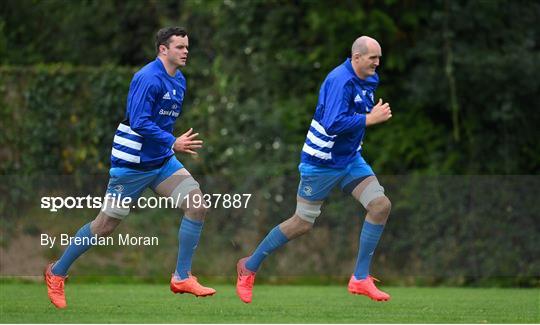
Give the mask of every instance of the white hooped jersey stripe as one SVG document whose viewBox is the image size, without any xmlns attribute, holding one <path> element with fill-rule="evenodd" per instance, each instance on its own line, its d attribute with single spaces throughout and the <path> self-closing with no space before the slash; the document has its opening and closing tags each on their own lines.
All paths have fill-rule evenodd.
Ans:
<svg viewBox="0 0 540 325">
<path fill-rule="evenodd" d="M 139 164 L 140 162 L 140 156 L 136 156 L 116 149 L 113 147 L 111 152 L 112 156 L 129 162 Z"/>
<path fill-rule="evenodd" d="M 323 126 L 315 120 L 313 119 L 310 125 L 310 129 L 308 131 L 305 143 L 303 147 L 302 151 L 309 155 L 319 158 L 319 159 L 328 160 L 332 159 L 331 149 L 332 149 L 335 143 L 334 139 L 336 135 L 329 135 Z"/>
<path fill-rule="evenodd" d="M 113 142 L 119 144 L 136 150 L 140 150 L 142 147 L 142 143 L 137 142 L 120 136 L 115 134 Z"/>
<path fill-rule="evenodd" d="M 120 123 L 117 129 L 120 131 L 130 134 L 135 135 L 142 138 L 143 137 L 131 129 L 131 127 L 122 123 Z"/>
<path fill-rule="evenodd" d="M 134 131 L 132 130 L 130 126 L 122 123 L 120 123 L 115 134 L 113 141 L 113 145 L 111 153 L 113 159 L 119 159 L 130 163 L 139 164 L 141 159 L 140 153 L 142 146 L 143 137 Z"/>
<path fill-rule="evenodd" d="M 310 125 L 312 127 L 317 131 L 323 135 L 327 137 L 334 138 L 337 136 L 335 135 L 329 135 L 326 131 L 324 127 L 318 122 L 316 120 L 312 119 L 312 121 Z"/>
<path fill-rule="evenodd" d="M 335 142 L 333 141 L 325 141 L 317 137 L 313 132 L 309 131 L 308 132 L 307 137 L 311 142 L 319 147 L 324 148 L 331 148 L 333 147 Z"/>
<path fill-rule="evenodd" d="M 328 160 L 332 159 L 332 157 L 331 153 L 322 152 L 322 151 L 310 147 L 306 142 L 303 147 L 302 151 L 312 156 L 314 156 L 321 159 Z"/>
</svg>

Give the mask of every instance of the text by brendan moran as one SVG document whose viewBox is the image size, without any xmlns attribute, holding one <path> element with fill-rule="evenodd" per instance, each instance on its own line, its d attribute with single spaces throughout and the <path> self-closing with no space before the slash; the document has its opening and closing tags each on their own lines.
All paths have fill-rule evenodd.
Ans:
<svg viewBox="0 0 540 325">
<path fill-rule="evenodd" d="M 54 247 L 55 243 L 61 246 L 76 245 L 109 246 L 119 245 L 117 246 L 155 246 L 159 245 L 159 239 L 155 236 L 133 236 L 129 234 L 118 234 L 116 238 L 112 236 L 104 237 L 99 237 L 95 235 L 91 237 L 72 237 L 67 234 L 61 234 L 57 236 L 51 236 L 47 234 L 41 234 L 40 239 L 41 246 L 46 246 L 50 248 Z"/>
</svg>

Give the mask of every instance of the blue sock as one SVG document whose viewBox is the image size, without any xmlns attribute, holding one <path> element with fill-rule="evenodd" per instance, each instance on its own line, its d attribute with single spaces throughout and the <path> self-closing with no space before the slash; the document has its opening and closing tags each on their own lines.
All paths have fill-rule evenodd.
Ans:
<svg viewBox="0 0 540 325">
<path fill-rule="evenodd" d="M 261 264 L 264 259 L 275 250 L 280 247 L 287 243 L 289 240 L 283 233 L 280 229 L 278 225 L 272 229 L 256 249 L 255 251 L 246 262 L 245 266 L 249 270 L 253 272 L 257 272 Z"/>
<path fill-rule="evenodd" d="M 360 245 L 354 275 L 356 279 L 365 279 L 369 274 L 369 269 L 372 257 L 379 240 L 384 229 L 384 225 L 380 225 L 372 224 L 365 220 L 361 233 L 360 238 Z"/>
<path fill-rule="evenodd" d="M 71 265 L 75 260 L 89 249 L 92 246 L 89 242 L 88 244 L 81 242 L 80 246 L 74 242 L 70 244 L 61 257 L 53 266 L 51 271 L 55 275 L 66 276 L 68 270 Z M 93 237 L 90 226 L 91 222 L 85 225 L 79 229 L 74 238 L 87 238 L 89 239 Z"/>
<path fill-rule="evenodd" d="M 203 225 L 203 222 L 191 220 L 184 216 L 181 223 L 178 235 L 179 241 L 179 249 L 175 277 L 181 279 L 185 279 L 189 277 L 188 271 L 191 272 L 192 258 L 195 250 L 198 244 Z"/>
</svg>

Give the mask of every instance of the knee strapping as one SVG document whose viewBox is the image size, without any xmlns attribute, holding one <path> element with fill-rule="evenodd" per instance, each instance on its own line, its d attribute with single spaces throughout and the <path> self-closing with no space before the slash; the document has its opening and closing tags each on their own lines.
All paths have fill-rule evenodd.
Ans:
<svg viewBox="0 0 540 325">
<path fill-rule="evenodd" d="M 385 196 L 384 193 L 384 188 L 379 184 L 378 180 L 375 179 L 367 185 L 363 192 L 361 193 L 360 197 L 360 201 L 362 205 L 366 208 L 371 201 L 377 198 Z"/>
<path fill-rule="evenodd" d="M 321 211 L 321 205 L 316 205 L 310 204 L 303 202 L 297 202 L 297 205 L 295 214 L 299 216 L 302 219 L 308 222 L 313 223 L 314 223 L 316 218 L 320 215 Z"/>
<path fill-rule="evenodd" d="M 199 189 L 199 183 L 192 177 L 188 177 L 178 184 L 174 190 L 172 191 L 171 196 L 174 202 L 175 207 L 180 208 L 182 203 L 186 197 L 190 192 L 194 190 Z"/>
<path fill-rule="evenodd" d="M 106 200 L 104 205 L 101 210 L 103 212 L 108 216 L 114 218 L 119 219 L 123 219 L 128 215 L 130 211 L 130 207 L 123 207 L 121 203 L 116 201 L 119 201 L 117 200 Z"/>
</svg>

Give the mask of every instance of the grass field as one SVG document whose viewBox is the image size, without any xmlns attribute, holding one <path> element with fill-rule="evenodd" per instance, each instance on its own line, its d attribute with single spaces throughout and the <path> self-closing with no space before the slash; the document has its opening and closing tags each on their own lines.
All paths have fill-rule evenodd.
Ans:
<svg viewBox="0 0 540 325">
<path fill-rule="evenodd" d="M 392 301 L 385 303 L 373 302 L 366 297 L 349 295 L 345 286 L 276 286 L 260 285 L 255 288 L 254 303 L 247 305 L 237 299 L 233 286 L 221 285 L 215 287 L 218 291 L 216 296 L 200 299 L 189 295 L 173 295 L 168 288 L 168 284 L 67 284 L 68 309 L 58 311 L 49 303 L 43 283 L 0 283 L 1 323 L 8 323 L 303 323 L 513 323 L 540 323 L 540 289 L 490 289 L 468 288 L 423 288 L 389 287 L 384 288 L 392 295 Z"/>
</svg>

